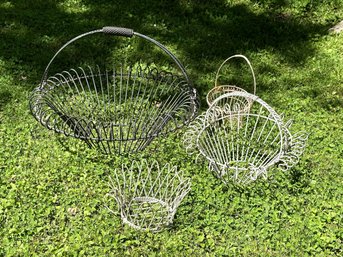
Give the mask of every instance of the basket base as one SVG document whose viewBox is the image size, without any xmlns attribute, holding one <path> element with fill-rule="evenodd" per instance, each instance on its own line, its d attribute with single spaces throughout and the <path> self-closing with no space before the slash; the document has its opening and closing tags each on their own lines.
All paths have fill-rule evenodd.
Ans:
<svg viewBox="0 0 343 257">
<path fill-rule="evenodd" d="M 247 184 L 254 181 L 258 179 L 258 177 L 262 176 L 267 179 L 267 171 L 265 168 L 261 167 L 256 167 L 252 165 L 245 162 L 237 161 L 233 162 L 231 162 L 230 165 L 226 165 L 224 166 L 213 163 L 210 164 L 210 168 L 216 175 L 219 178 L 226 184 L 230 181 L 233 181 L 240 184 Z"/>
<path fill-rule="evenodd" d="M 126 224 L 135 229 L 142 230 L 147 230 L 151 231 L 156 232 L 167 226 L 171 224 L 173 219 L 174 213 L 173 208 L 167 203 L 159 199 L 152 197 L 133 197 L 129 203 L 122 208 L 121 213 L 121 217 L 124 224 Z"/>
</svg>

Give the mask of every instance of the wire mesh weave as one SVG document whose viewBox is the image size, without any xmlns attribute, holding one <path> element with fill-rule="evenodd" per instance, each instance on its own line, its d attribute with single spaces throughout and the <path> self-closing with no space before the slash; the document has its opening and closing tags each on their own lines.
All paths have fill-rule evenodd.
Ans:
<svg viewBox="0 0 343 257">
<path fill-rule="evenodd" d="M 111 191 L 109 195 L 115 199 L 119 207 L 123 223 L 127 224 L 135 229 L 152 231 L 156 232 L 171 224 L 178 207 L 183 199 L 190 190 L 190 180 L 183 177 L 182 172 L 177 170 L 177 167 L 172 167 L 169 163 L 161 168 L 157 161 L 153 161 L 150 165 L 145 159 L 140 162 L 133 161 L 130 167 L 123 164 L 120 170 L 115 170 L 114 175 L 110 180 Z"/>
<path fill-rule="evenodd" d="M 196 111 L 196 93 L 184 68 L 176 57 L 160 43 L 146 36 L 125 28 L 105 27 L 105 28 L 83 34 L 71 40 L 62 47 L 51 60 L 44 73 L 41 84 L 34 90 L 30 100 L 31 111 L 35 118 L 44 126 L 56 132 L 83 140 L 90 147 L 94 147 L 105 153 L 124 153 L 141 151 L 157 136 L 164 135 L 184 126 L 192 119 Z M 49 77 L 47 75 L 51 64 L 57 55 L 69 44 L 85 36 L 100 32 L 120 36 L 138 36 L 156 45 L 173 60 L 177 68 L 181 71 L 181 75 L 140 64 L 141 63 L 128 64 L 121 62 L 115 63 L 111 69 L 104 69 L 87 67 L 68 70 Z"/>
<path fill-rule="evenodd" d="M 267 177 L 268 169 L 278 163 L 283 169 L 287 169 L 295 165 L 304 149 L 307 138 L 307 133 L 301 132 L 295 136 L 291 135 L 288 128 L 281 118 L 266 102 L 254 95 L 242 92 L 234 92 L 225 94 L 216 99 L 206 113 L 199 116 L 191 123 L 188 130 L 184 136 L 184 145 L 189 152 L 195 152 L 207 159 L 209 163 L 209 168 L 220 178 L 226 183 L 229 181 L 233 181 L 244 184 L 254 181 L 260 176 Z M 245 108 L 246 98 L 252 103 L 249 110 Z"/>
</svg>

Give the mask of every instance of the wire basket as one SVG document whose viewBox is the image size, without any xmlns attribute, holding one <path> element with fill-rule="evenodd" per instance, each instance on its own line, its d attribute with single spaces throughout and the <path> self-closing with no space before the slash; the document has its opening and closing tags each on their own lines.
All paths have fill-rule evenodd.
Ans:
<svg viewBox="0 0 343 257">
<path fill-rule="evenodd" d="M 43 126 L 58 133 L 83 140 L 90 147 L 94 147 L 104 153 L 131 153 L 143 150 L 156 137 L 167 134 L 186 125 L 195 116 L 197 107 L 196 100 L 196 92 L 182 64 L 165 46 L 153 39 L 127 28 L 109 27 L 104 28 L 82 34 L 74 38 L 61 47 L 52 58 L 46 68 L 39 86 L 34 90 L 30 99 L 30 108 L 33 115 Z M 170 71 L 161 70 L 156 67 L 144 66 L 139 63 L 127 64 L 126 60 L 114 63 L 110 69 L 106 68 L 102 70 L 98 67 L 77 68 L 64 71 L 48 77 L 50 66 L 59 53 L 71 43 L 81 38 L 97 33 L 101 33 L 126 37 L 138 37 L 158 47 L 167 57 L 171 58 L 177 69 Z M 174 71 L 179 70 L 180 74 Z"/>
<path fill-rule="evenodd" d="M 222 63 L 217 71 L 215 79 L 215 85 L 208 93 L 206 97 L 206 101 L 210 107 L 216 99 L 220 96 L 224 94 L 238 91 L 239 92 L 247 92 L 246 90 L 241 87 L 240 87 L 233 85 L 220 85 L 218 81 L 219 77 L 220 77 L 220 73 L 224 65 L 230 60 L 234 58 L 241 58 L 246 61 L 250 69 L 252 75 L 253 81 L 253 94 L 256 94 L 256 83 L 255 74 L 251 64 L 247 57 L 243 55 L 234 55 L 228 58 Z M 243 99 L 241 100 L 245 103 L 244 106 L 244 111 L 248 111 L 250 107 L 252 102 L 248 97 L 247 99 Z M 223 104 L 225 104 L 222 100 Z M 243 105 L 240 106 L 243 107 Z"/>
<path fill-rule="evenodd" d="M 168 164 L 162 167 L 154 160 L 150 165 L 145 159 L 140 162 L 133 161 L 131 166 L 122 164 L 122 169 L 115 170 L 114 174 L 114 178 L 110 178 L 110 182 L 111 191 L 109 195 L 114 198 L 119 206 L 122 222 L 133 228 L 141 230 L 147 230 L 155 232 L 159 231 L 172 223 L 175 214 L 179 205 L 190 189 L 190 179 L 184 178 L 181 171 L 177 171 L 177 167 L 173 167 Z"/>
<path fill-rule="evenodd" d="M 246 184 L 256 180 L 260 176 L 267 178 L 268 170 L 273 166 L 278 164 L 285 170 L 296 164 L 305 147 L 307 135 L 304 131 L 295 136 L 290 135 L 289 124 L 284 124 L 282 117 L 275 112 L 267 103 L 255 95 L 243 92 L 233 92 L 222 95 L 215 100 L 206 113 L 199 116 L 191 123 L 188 130 L 185 134 L 183 139 L 186 149 L 190 152 L 197 153 L 208 161 L 210 169 L 227 184 L 230 180 L 242 184 Z M 247 98 L 251 105 L 248 111 L 245 104 Z"/>
</svg>

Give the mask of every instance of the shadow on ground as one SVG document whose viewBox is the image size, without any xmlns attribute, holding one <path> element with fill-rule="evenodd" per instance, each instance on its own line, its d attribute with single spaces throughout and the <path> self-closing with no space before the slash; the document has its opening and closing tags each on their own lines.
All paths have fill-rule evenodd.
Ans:
<svg viewBox="0 0 343 257">
<path fill-rule="evenodd" d="M 12 98 L 12 94 L 7 90 L 3 91 L 0 91 L 0 111 L 10 102 Z"/>
<path fill-rule="evenodd" d="M 81 1 L 83 7 L 74 10 L 62 1 L 44 0 L 29 1 L 21 0 L 0 4 L 0 58 L 11 61 L 15 65 L 35 74 L 30 80 L 36 83 L 49 60 L 61 45 L 71 38 L 81 33 L 107 25 L 114 25 L 132 28 L 136 31 L 150 36 L 168 45 L 174 45 L 179 53 L 179 57 L 189 70 L 194 81 L 205 74 L 214 70 L 223 59 L 232 54 L 258 51 L 262 49 L 272 49 L 282 55 L 286 61 L 293 65 L 300 65 L 307 58 L 315 54 L 315 50 L 311 44 L 311 37 L 315 34 L 325 34 L 327 30 L 326 26 L 306 22 L 300 18 L 281 13 L 277 8 L 271 8 L 268 12 L 256 14 L 245 4 L 228 5 L 226 1 L 220 0 L 210 1 L 205 3 L 193 0 L 187 1 L 182 0 L 176 1 L 126 1 L 122 0 L 112 1 L 100 0 L 96 1 L 86 0 Z M 107 41 L 104 46 L 99 40 L 79 47 L 75 46 L 70 48 L 66 53 L 66 57 L 56 62 L 56 70 L 60 70 L 77 59 L 106 55 L 111 51 Z"/>
</svg>

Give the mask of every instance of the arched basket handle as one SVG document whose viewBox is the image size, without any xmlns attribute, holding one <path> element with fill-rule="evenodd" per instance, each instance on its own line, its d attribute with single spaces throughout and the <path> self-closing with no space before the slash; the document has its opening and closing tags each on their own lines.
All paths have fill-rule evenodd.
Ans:
<svg viewBox="0 0 343 257">
<path fill-rule="evenodd" d="M 254 71 L 250 62 L 247 57 L 244 56 L 244 55 L 236 54 L 238 55 L 234 55 L 228 58 L 222 63 L 217 71 L 215 79 L 215 87 L 218 87 L 218 80 L 220 73 L 221 70 L 224 65 L 230 60 L 234 58 L 240 58 L 244 59 L 247 63 L 251 71 L 253 79 L 253 93 L 255 96 L 256 92 L 256 80 Z"/>
<path fill-rule="evenodd" d="M 41 81 L 41 88 L 45 83 L 48 75 L 49 69 L 52 63 L 62 50 L 75 41 L 79 40 L 80 38 L 97 33 L 102 33 L 117 36 L 130 37 L 137 36 L 146 40 L 156 45 L 173 60 L 181 71 L 187 82 L 189 86 L 193 86 L 190 79 L 184 67 L 175 55 L 174 55 L 163 45 L 157 41 L 145 35 L 135 32 L 131 29 L 127 28 L 108 26 L 99 29 L 84 33 L 70 40 L 61 47 L 55 54 L 51 59 L 44 71 Z M 194 100 L 196 97 L 194 95 Z"/>
</svg>

